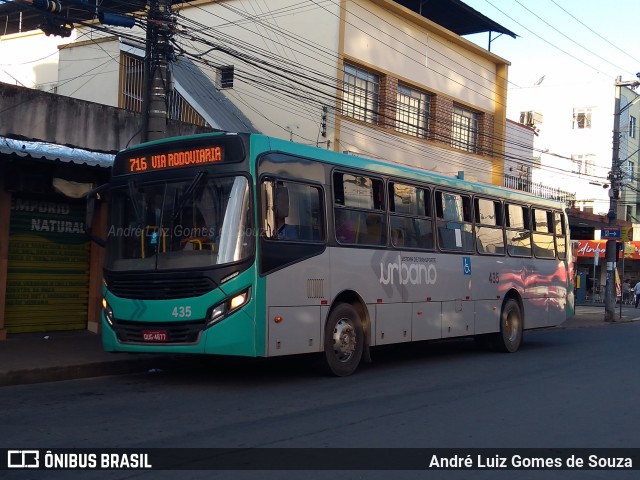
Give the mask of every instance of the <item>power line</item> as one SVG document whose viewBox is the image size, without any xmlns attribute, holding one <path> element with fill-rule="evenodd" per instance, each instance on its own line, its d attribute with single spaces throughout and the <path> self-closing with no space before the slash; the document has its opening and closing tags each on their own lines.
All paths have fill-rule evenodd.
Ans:
<svg viewBox="0 0 640 480">
<path fill-rule="evenodd" d="M 627 51 L 621 49 L 616 45 L 611 42 L 605 37 L 601 35 L 583 22 L 563 7 L 554 0 L 550 0 L 551 2 L 580 24 L 611 46 L 617 50 L 625 55 L 636 63 L 640 64 L 640 60 L 636 59 L 637 58 L 631 56 Z"/>
<path fill-rule="evenodd" d="M 310 96 L 306 98 L 300 95 L 301 89 L 309 87 L 306 82 L 316 82 L 318 85 L 318 78 L 313 76 L 321 73 L 317 71 L 311 72 L 313 74 L 306 77 L 304 82 L 289 81 L 288 77 L 301 75 L 300 71 L 293 70 L 290 62 L 282 62 L 282 59 L 269 52 L 269 57 L 274 61 L 269 64 L 267 71 L 269 75 L 280 80 L 285 80 L 291 85 L 293 90 L 286 92 L 289 98 L 293 98 L 301 102 L 310 102 L 319 103 L 317 98 Z M 323 74 L 324 78 L 323 82 L 327 82 L 324 86 L 328 88 L 332 88 L 334 92 L 338 79 L 333 77 L 329 77 Z M 264 74 L 265 70 L 265 65 L 260 65 L 257 58 L 252 58 L 247 61 L 252 67 Z M 337 101 L 335 94 L 327 94 L 327 92 L 321 92 L 331 101 Z M 492 161 L 489 159 L 478 159 L 476 163 L 485 165 Z M 460 159 L 453 155 L 449 155 L 452 159 L 452 164 L 459 165 Z M 255 46 L 240 42 L 236 40 L 238 44 L 255 50 Z M 273 88 L 267 81 L 262 87 L 266 93 L 270 87 Z M 443 122 L 446 120 L 431 118 L 432 122 Z M 206 32 L 207 26 L 201 24 L 201 32 Z M 243 54 L 236 52 L 236 58 L 243 58 Z M 254 86 L 256 83 L 257 75 L 254 76 Z M 194 41 L 202 41 L 202 38 L 194 39 Z M 485 166 L 485 173 L 489 171 Z M 505 142 L 511 141 L 504 138 Z M 491 135 L 490 138 L 498 138 Z M 531 161 L 531 159 L 525 159 L 525 161 Z M 246 54 L 243 59 L 247 60 Z M 283 91 L 281 86 L 277 87 Z M 312 2 L 317 5 L 319 2 Z M 320 92 L 314 92 L 315 95 Z M 495 155 L 496 152 L 490 152 Z M 227 36 L 226 40 L 230 40 Z M 313 139 L 306 139 L 310 141 Z M 274 41 L 269 37 L 272 42 Z"/>
</svg>

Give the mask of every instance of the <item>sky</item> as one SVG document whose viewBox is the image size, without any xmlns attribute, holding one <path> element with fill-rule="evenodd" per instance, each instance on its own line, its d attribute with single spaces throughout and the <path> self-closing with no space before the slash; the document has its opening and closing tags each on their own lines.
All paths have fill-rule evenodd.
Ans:
<svg viewBox="0 0 640 480">
<path fill-rule="evenodd" d="M 616 77 L 621 76 L 623 80 L 636 80 L 635 74 L 640 71 L 640 30 L 638 26 L 639 13 L 637 0 L 461 0 L 466 4 L 518 35 L 515 39 L 509 36 L 493 34 L 490 51 L 512 63 L 509 69 L 509 88 L 529 87 L 544 76 L 547 81 L 551 76 L 558 82 L 573 83 L 582 76 L 598 76 L 603 79 L 610 79 L 613 87 Z M 489 33 L 484 33 L 464 37 L 486 49 L 488 45 Z"/>
</svg>

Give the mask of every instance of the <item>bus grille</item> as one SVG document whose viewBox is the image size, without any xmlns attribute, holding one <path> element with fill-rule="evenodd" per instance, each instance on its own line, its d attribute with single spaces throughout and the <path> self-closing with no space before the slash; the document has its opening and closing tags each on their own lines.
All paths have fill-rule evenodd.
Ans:
<svg viewBox="0 0 640 480">
<path fill-rule="evenodd" d="M 187 322 L 178 322 L 154 323 L 120 320 L 115 319 L 113 327 L 119 340 L 125 343 L 143 343 L 142 331 L 148 330 L 162 330 L 167 332 L 168 336 L 168 341 L 161 344 L 189 344 L 196 343 L 202 330 L 205 328 L 206 321 L 202 320 Z"/>
<path fill-rule="evenodd" d="M 118 278 L 109 280 L 109 288 L 112 293 L 117 296 L 123 298 L 146 300 L 173 299 L 200 296 L 209 292 L 216 287 L 211 280 L 205 277 L 169 278 L 161 278 L 145 277 L 143 278 Z"/>
</svg>

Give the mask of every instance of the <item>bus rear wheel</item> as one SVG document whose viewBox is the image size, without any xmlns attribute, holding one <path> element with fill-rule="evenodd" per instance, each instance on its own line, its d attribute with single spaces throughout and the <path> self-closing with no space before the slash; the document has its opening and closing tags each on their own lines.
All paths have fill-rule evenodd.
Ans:
<svg viewBox="0 0 640 480">
<path fill-rule="evenodd" d="M 325 329 L 324 350 L 326 365 L 331 373 L 336 376 L 348 376 L 355 372 L 362 358 L 364 347 L 364 335 L 361 320 L 355 308 L 351 304 L 344 303 L 339 305 L 330 313 Z"/>
<path fill-rule="evenodd" d="M 500 331 L 495 338 L 495 345 L 498 350 L 510 353 L 516 352 L 519 348 L 521 344 L 523 335 L 523 320 L 520 305 L 515 299 L 509 297 L 504 304 L 502 309 L 500 321 Z"/>
</svg>

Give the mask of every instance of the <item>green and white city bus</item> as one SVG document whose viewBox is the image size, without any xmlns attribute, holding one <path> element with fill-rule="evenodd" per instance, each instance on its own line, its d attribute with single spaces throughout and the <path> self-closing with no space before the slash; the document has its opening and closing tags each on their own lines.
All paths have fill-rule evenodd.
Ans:
<svg viewBox="0 0 640 480">
<path fill-rule="evenodd" d="M 312 353 L 323 354 L 330 372 L 340 376 L 352 374 L 363 359 L 369 359 L 372 346 L 472 335 L 509 353 L 518 350 L 524 330 L 558 325 L 573 313 L 573 290 L 567 219 L 563 204 L 510 190 L 451 178 L 404 166 L 318 149 L 255 134 L 214 133 L 160 140 L 126 149 L 116 156 L 109 188 L 109 211 L 104 272 L 102 338 L 106 351 L 184 353 L 268 357 Z"/>
</svg>

